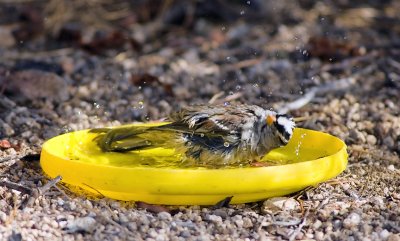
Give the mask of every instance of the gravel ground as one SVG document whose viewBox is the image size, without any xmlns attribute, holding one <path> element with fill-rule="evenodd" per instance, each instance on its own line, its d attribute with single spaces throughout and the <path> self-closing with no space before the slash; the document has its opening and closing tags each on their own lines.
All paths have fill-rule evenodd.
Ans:
<svg viewBox="0 0 400 241">
<path fill-rule="evenodd" d="M 40 34 L 27 41 L 18 42 L 14 31 L 17 26 L 0 20 L 0 117 L 0 166 L 1 174 L 0 197 L 0 240 L 284 240 L 400 240 L 400 88 L 400 19 L 396 11 L 400 6 L 398 1 L 385 1 L 381 4 L 340 1 L 340 3 L 301 1 L 283 1 L 262 3 L 263 20 L 251 19 L 254 10 L 248 0 L 240 10 L 236 21 L 215 22 L 198 16 L 188 28 L 174 26 L 154 28 L 153 23 L 133 24 L 128 32 L 135 42 L 130 45 L 123 41 L 120 48 L 97 45 L 82 45 L 78 47 L 72 44 L 63 45 Z M 124 202 L 74 193 L 61 182 L 44 193 L 38 192 L 49 180 L 41 170 L 37 156 L 45 139 L 70 131 L 140 121 L 158 120 L 181 106 L 199 103 L 248 103 L 279 109 L 286 103 L 299 99 L 317 89 L 316 95 L 305 106 L 288 111 L 294 117 L 306 117 L 297 126 L 328 132 L 343 139 L 348 144 L 349 164 L 344 173 L 334 179 L 291 196 L 274 198 L 261 202 L 222 207 L 178 206 L 153 206 L 142 203 Z M 323 88 L 344 79 L 353 80 L 350 84 L 340 88 Z"/>
</svg>

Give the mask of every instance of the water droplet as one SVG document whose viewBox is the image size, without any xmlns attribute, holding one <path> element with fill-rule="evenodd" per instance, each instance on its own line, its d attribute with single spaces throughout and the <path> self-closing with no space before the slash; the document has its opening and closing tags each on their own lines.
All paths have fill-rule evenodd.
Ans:
<svg viewBox="0 0 400 241">
<path fill-rule="evenodd" d="M 242 88 L 241 87 L 240 85 L 237 85 L 235 89 L 238 91 Z"/>
<path fill-rule="evenodd" d="M 230 102 L 224 102 L 224 106 L 226 106 L 230 105 Z"/>
<path fill-rule="evenodd" d="M 245 2 L 249 5 L 251 4 L 251 1 L 249 1 Z"/>
<path fill-rule="evenodd" d="M 141 90 L 142 88 L 142 86 L 138 86 L 138 89 Z"/>
<path fill-rule="evenodd" d="M 303 50 L 302 53 L 304 56 L 308 56 L 308 51 L 307 50 Z"/>
<path fill-rule="evenodd" d="M 229 95 L 233 95 L 235 93 L 233 91 L 229 91 Z"/>
<path fill-rule="evenodd" d="M 224 142 L 224 146 L 227 147 L 231 146 L 230 145 L 228 142 Z"/>
<path fill-rule="evenodd" d="M 150 145 L 153 144 L 149 141 L 147 140 L 145 141 L 146 145 Z"/>
<path fill-rule="evenodd" d="M 99 109 L 100 108 L 100 104 L 99 104 L 95 102 L 93 104 L 96 109 Z"/>
<path fill-rule="evenodd" d="M 146 114 L 145 118 L 148 122 L 150 119 L 151 118 L 147 115 Z"/>
<path fill-rule="evenodd" d="M 223 25 L 221 28 L 222 31 L 225 31 L 226 29 L 225 25 L 224 27 Z"/>
<path fill-rule="evenodd" d="M 227 61 L 230 61 L 231 59 L 230 55 L 229 57 L 228 55 L 226 58 Z"/>
<path fill-rule="evenodd" d="M 144 102 L 143 101 L 139 101 L 138 104 L 139 106 L 138 107 L 139 109 L 143 109 L 144 107 Z"/>
<path fill-rule="evenodd" d="M 254 83 L 253 86 L 254 88 L 258 88 L 259 87 L 258 83 Z"/>
<path fill-rule="evenodd" d="M 199 135 L 202 137 L 204 137 L 204 134 L 202 133 Z"/>
<path fill-rule="evenodd" d="M 297 145 L 295 149 L 295 154 L 297 158 L 300 156 L 300 148 L 302 144 L 302 141 L 306 135 L 305 133 L 300 136 L 300 140 L 299 140 Z"/>
<path fill-rule="evenodd" d="M 244 15 L 245 13 L 245 11 L 243 9 L 240 13 L 240 15 Z"/>
</svg>

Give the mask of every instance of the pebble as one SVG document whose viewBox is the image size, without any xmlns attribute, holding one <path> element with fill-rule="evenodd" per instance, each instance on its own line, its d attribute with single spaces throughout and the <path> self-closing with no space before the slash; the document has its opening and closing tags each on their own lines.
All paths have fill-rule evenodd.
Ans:
<svg viewBox="0 0 400 241">
<path fill-rule="evenodd" d="M 172 220 L 171 214 L 167 212 L 163 211 L 164 212 L 159 212 L 157 215 L 157 217 L 161 220 Z"/>
<path fill-rule="evenodd" d="M 367 138 L 366 139 L 368 144 L 373 145 L 375 145 L 377 142 L 377 140 L 375 136 L 371 135 L 367 135 Z"/>
<path fill-rule="evenodd" d="M 292 198 L 280 197 L 274 197 L 264 201 L 262 209 L 265 213 L 266 212 L 270 211 L 271 212 L 283 210 L 284 211 L 292 211 L 300 208 L 300 206 L 297 201 Z"/>
<path fill-rule="evenodd" d="M 211 214 L 212 215 L 207 215 L 206 219 L 214 223 L 222 223 L 222 218 L 219 216 Z"/>
<path fill-rule="evenodd" d="M 317 241 L 323 240 L 324 238 L 324 233 L 320 231 L 316 231 L 314 236 Z"/>
<path fill-rule="evenodd" d="M 250 218 L 246 217 L 243 217 L 243 228 L 249 228 L 253 227 L 253 224 Z"/>
<path fill-rule="evenodd" d="M 313 229 L 317 230 L 318 229 L 322 226 L 322 222 L 321 221 L 317 219 L 313 224 L 313 226 L 312 224 Z"/>
<path fill-rule="evenodd" d="M 383 240 L 387 240 L 388 238 L 391 234 L 388 230 L 384 229 L 379 233 L 379 237 Z"/>
<path fill-rule="evenodd" d="M 228 216 L 227 212 L 225 210 L 221 209 L 218 209 L 214 211 L 213 214 L 219 216 L 223 219 L 226 219 Z"/>
<path fill-rule="evenodd" d="M 7 137 L 14 135 L 15 133 L 14 129 L 8 124 L 3 122 L 0 122 L 0 126 L 1 130 L 0 128 L 1 133 L 3 133 L 6 137 L 9 136 Z"/>
<path fill-rule="evenodd" d="M 70 202 L 68 203 L 69 205 L 69 209 L 72 211 L 76 209 L 76 205 L 75 202 Z"/>
<path fill-rule="evenodd" d="M 77 232 L 85 232 L 92 233 L 94 230 L 96 226 L 96 221 L 94 218 L 90 217 L 83 217 L 81 218 L 77 218 L 71 221 L 68 221 L 67 227 L 68 231 L 72 233 Z"/>
<path fill-rule="evenodd" d="M 355 213 L 351 213 L 343 222 L 343 226 L 348 229 L 354 228 L 354 227 L 358 226 L 361 220 L 361 218 L 359 214 Z"/>
<path fill-rule="evenodd" d="M 392 165 L 390 165 L 387 167 L 389 171 L 395 171 L 395 169 L 394 165 L 390 164 Z"/>
<path fill-rule="evenodd" d="M 392 234 L 388 237 L 387 241 L 400 241 L 400 233 L 396 234 Z"/>
<path fill-rule="evenodd" d="M 3 224 L 7 219 L 7 214 L 2 211 L 0 211 L 0 220 Z"/>
</svg>

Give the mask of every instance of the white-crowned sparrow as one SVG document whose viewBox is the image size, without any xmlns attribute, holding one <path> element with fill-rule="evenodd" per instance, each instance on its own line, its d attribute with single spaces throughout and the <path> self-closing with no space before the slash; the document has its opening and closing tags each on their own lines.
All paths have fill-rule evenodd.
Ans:
<svg viewBox="0 0 400 241">
<path fill-rule="evenodd" d="M 292 136 L 295 124 L 292 118 L 254 105 L 241 105 L 213 106 L 197 105 L 184 108 L 170 116 L 171 123 L 154 127 L 124 127 L 95 129 L 91 131 L 99 134 L 95 139 L 99 147 L 106 152 L 123 152 L 158 147 L 173 148 L 186 160 L 197 164 L 214 165 L 218 166 L 245 163 L 259 160 L 272 149 L 286 145 Z"/>
</svg>

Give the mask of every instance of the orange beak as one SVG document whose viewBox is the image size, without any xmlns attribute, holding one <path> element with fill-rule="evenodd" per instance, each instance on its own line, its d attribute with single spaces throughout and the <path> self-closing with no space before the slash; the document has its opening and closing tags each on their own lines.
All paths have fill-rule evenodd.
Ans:
<svg viewBox="0 0 400 241">
<path fill-rule="evenodd" d="M 268 115 L 266 119 L 267 126 L 268 124 L 269 126 L 273 124 L 276 120 L 276 116 L 270 115 Z"/>
</svg>

